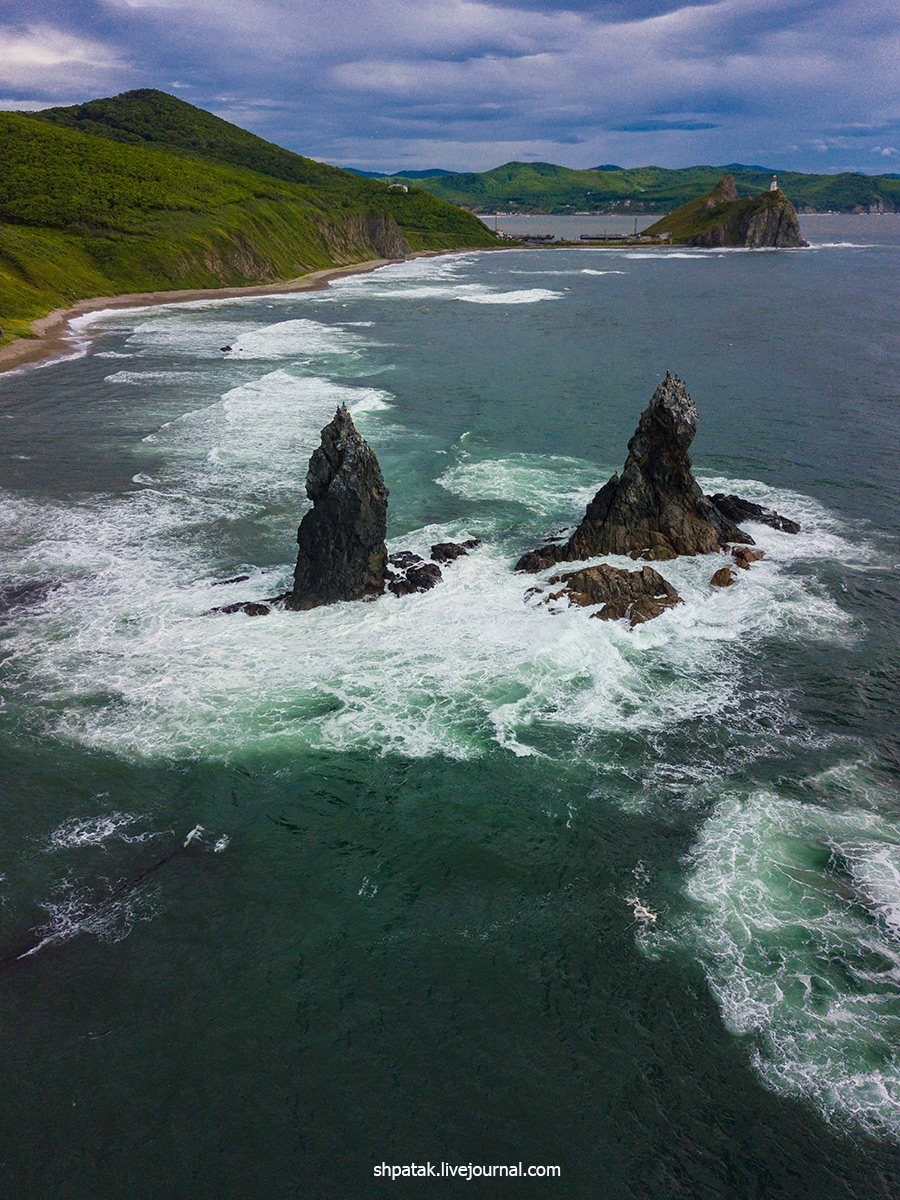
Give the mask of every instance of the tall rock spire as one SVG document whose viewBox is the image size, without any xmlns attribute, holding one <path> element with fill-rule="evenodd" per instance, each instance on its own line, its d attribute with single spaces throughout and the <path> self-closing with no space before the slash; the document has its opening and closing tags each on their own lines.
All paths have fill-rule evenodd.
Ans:
<svg viewBox="0 0 900 1200">
<path fill-rule="evenodd" d="M 330 423 L 322 431 L 321 443 L 311 456 L 306 481 L 306 492 L 314 507 L 302 518 L 297 537 L 299 549 L 292 590 L 286 599 L 287 608 L 302 610 L 340 601 L 357 599 L 384 592 L 387 564 L 385 541 L 388 493 L 375 454 L 357 432 L 346 406 L 341 405 Z"/>
</svg>

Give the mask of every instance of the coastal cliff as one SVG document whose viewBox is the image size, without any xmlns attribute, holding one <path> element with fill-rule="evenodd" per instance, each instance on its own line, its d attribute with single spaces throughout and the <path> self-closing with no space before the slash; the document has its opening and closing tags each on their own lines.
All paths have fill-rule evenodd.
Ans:
<svg viewBox="0 0 900 1200">
<path fill-rule="evenodd" d="M 773 247 L 784 248 L 804 247 L 808 245 L 801 235 L 796 210 L 785 194 L 777 186 L 752 197 L 739 198 L 733 176 L 729 174 L 719 181 L 710 192 L 676 209 L 644 231 L 648 236 L 670 234 L 672 243 L 702 248 L 737 247 L 756 249 Z"/>
</svg>

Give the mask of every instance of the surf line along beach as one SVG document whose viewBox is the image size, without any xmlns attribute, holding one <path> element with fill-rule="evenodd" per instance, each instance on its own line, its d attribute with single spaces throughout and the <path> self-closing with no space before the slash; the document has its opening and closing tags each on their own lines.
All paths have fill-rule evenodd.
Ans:
<svg viewBox="0 0 900 1200">
<path fill-rule="evenodd" d="M 77 353 L 70 327 L 72 320 L 91 314 L 119 309 L 152 307 L 206 300 L 247 298 L 321 290 L 329 286 L 332 279 L 371 272 L 385 266 L 418 258 L 431 258 L 459 252 L 451 250 L 427 250 L 413 253 L 400 259 L 379 258 L 339 267 L 331 267 L 304 274 L 289 280 L 264 284 L 206 289 L 163 290 L 86 298 L 68 308 L 52 310 L 47 316 L 34 320 L 30 327 L 35 337 L 19 338 L 0 349 L 0 373 L 29 366 L 44 365 Z"/>
</svg>

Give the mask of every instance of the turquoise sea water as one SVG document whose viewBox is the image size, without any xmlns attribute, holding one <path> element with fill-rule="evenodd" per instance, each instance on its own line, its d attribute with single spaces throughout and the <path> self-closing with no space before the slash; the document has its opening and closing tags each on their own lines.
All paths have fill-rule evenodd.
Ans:
<svg viewBox="0 0 900 1200">
<path fill-rule="evenodd" d="M 117 312 L 77 326 L 79 357 L 0 379 L 1 584 L 54 579 L 61 587 L 1 615 L 0 1004 L 0 1194 L 28 1198 L 536 1196 L 660 1199 L 900 1196 L 900 864 L 897 463 L 900 458 L 900 218 L 806 218 L 809 252 L 535 250 L 456 255 L 392 266 L 316 293 Z M 725 593 L 709 589 L 716 556 L 662 565 L 686 603 L 636 631 L 536 604 L 511 566 L 542 534 L 576 522 L 590 496 L 624 460 L 626 441 L 666 368 L 683 377 L 701 413 L 693 460 L 703 486 L 761 500 L 802 521 L 799 537 L 751 527 L 767 556 Z M 204 615 L 211 606 L 280 592 L 291 575 L 307 458 L 342 400 L 377 453 L 389 488 L 391 549 L 478 535 L 484 542 L 429 594 L 260 619 Z M 379 1181 L 375 1165 L 424 1162 L 559 1164 L 562 1180 Z"/>
</svg>

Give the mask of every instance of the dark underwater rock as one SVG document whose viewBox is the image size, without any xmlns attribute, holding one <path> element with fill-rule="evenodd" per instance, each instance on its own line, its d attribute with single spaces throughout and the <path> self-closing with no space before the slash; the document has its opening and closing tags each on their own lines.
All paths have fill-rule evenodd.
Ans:
<svg viewBox="0 0 900 1200">
<path fill-rule="evenodd" d="M 270 615 L 269 603 L 257 601 L 240 601 L 221 606 L 216 606 L 203 615 L 243 613 L 250 616 L 259 616 Z"/>
<path fill-rule="evenodd" d="M 427 562 L 411 551 L 401 551 L 390 556 L 389 581 L 387 585 L 389 591 L 398 596 L 402 596 L 429 590 L 442 580 L 442 572 L 436 564 Z"/>
<path fill-rule="evenodd" d="M 551 594 L 551 598 L 556 599 L 565 595 L 572 604 L 586 607 L 602 604 L 602 609 L 592 615 L 604 620 L 628 619 L 631 627 L 654 618 L 666 610 L 682 602 L 676 590 L 653 568 L 647 567 L 634 571 L 602 564 L 552 577 L 549 582 L 550 586 L 562 584 L 562 589 Z"/>
<path fill-rule="evenodd" d="M 735 495 L 718 493 L 708 498 L 723 515 L 734 522 L 751 521 L 768 525 L 777 530 L 793 534 L 799 533 L 801 528 L 798 523 L 764 506 L 745 500 Z"/>
<path fill-rule="evenodd" d="M 668 372 L 640 418 L 636 431 L 628 444 L 628 456 L 621 476 L 615 475 L 596 493 L 576 531 L 562 548 L 550 542 L 521 558 L 516 569 L 537 571 L 555 561 L 569 561 L 613 554 L 659 562 L 681 555 L 697 555 L 720 550 L 728 542 L 753 543 L 751 539 L 705 497 L 695 479 L 688 450 L 697 430 L 698 413 L 682 382 Z"/>
<path fill-rule="evenodd" d="M 230 584 L 247 581 L 250 577 L 248 574 L 242 574 L 222 580 L 215 581 L 209 586 L 225 586 Z"/>
<path fill-rule="evenodd" d="M 54 580 L 32 580 L 28 581 L 0 586 L 0 613 L 15 607 L 26 607 L 39 603 L 61 586 L 61 582 Z"/>
<path fill-rule="evenodd" d="M 311 455 L 305 489 L 314 507 L 302 518 L 297 537 L 299 549 L 292 590 L 286 601 L 286 608 L 304 610 L 325 604 L 377 595 L 384 591 L 387 567 L 385 540 L 388 495 L 375 454 L 357 432 L 346 406 L 340 405 L 333 420 L 323 429 L 321 445 Z"/>
</svg>

